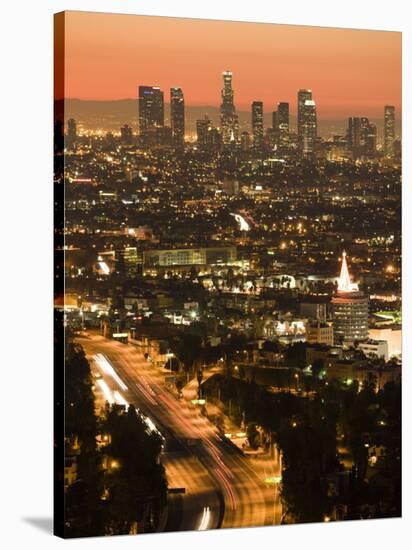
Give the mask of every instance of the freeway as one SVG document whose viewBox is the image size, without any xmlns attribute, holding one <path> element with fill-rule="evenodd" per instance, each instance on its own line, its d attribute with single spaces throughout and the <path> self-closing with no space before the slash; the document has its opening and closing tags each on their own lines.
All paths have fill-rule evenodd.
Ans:
<svg viewBox="0 0 412 550">
<path fill-rule="evenodd" d="M 98 369 L 103 378 L 100 384 L 104 399 L 113 402 L 135 404 L 166 437 L 166 447 L 162 459 L 170 487 L 186 487 L 185 495 L 170 495 L 169 513 L 164 530 L 204 529 L 271 525 L 279 522 L 281 514 L 278 492 L 267 486 L 260 471 L 241 451 L 219 434 L 214 426 L 187 400 L 178 400 L 164 384 L 164 376 L 159 368 L 148 362 L 136 347 L 107 339 L 91 332 L 88 337 L 79 339 L 94 370 Z M 273 467 L 269 474 L 275 474 Z"/>
</svg>

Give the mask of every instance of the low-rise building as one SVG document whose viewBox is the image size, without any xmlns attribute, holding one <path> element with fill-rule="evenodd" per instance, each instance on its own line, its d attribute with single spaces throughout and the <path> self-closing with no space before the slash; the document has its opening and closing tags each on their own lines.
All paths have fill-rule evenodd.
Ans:
<svg viewBox="0 0 412 550">
<path fill-rule="evenodd" d="M 388 361 L 389 357 L 388 349 L 388 345 L 387 341 L 383 340 L 374 340 L 370 339 L 366 341 L 359 343 L 358 348 L 368 357 L 377 357 L 382 358 L 386 361 Z"/>
<path fill-rule="evenodd" d="M 322 344 L 330 346 L 333 346 L 333 327 L 332 323 L 316 321 L 314 322 L 308 322 L 306 326 L 306 341 L 311 344 Z"/>
</svg>

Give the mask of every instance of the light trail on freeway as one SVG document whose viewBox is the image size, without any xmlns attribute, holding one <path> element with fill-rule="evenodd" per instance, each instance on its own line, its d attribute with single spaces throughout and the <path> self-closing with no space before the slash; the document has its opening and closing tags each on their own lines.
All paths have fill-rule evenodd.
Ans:
<svg viewBox="0 0 412 550">
<path fill-rule="evenodd" d="M 211 528 L 274 525 L 276 517 L 281 518 L 281 511 L 274 512 L 274 508 L 280 507 L 273 494 L 241 451 L 219 434 L 214 426 L 196 409 L 183 400 L 178 401 L 164 385 L 164 376 L 157 367 L 148 363 L 135 346 L 112 341 L 93 333 L 87 338 L 78 339 L 92 365 L 96 364 L 101 374 L 106 376 L 103 386 L 99 384 L 107 401 L 121 404 L 132 403 L 143 412 L 166 437 L 167 445 L 162 461 L 166 469 L 169 487 L 186 487 L 186 493 L 181 499 L 181 513 L 176 515 L 172 509 L 167 530 L 202 529 Z"/>
</svg>

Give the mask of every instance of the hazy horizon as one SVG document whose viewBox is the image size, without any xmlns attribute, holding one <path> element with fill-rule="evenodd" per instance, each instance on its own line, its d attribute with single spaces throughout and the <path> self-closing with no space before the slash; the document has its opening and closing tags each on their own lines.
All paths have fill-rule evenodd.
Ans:
<svg viewBox="0 0 412 550">
<path fill-rule="evenodd" d="M 401 33 L 395 32 L 254 23 L 69 11 L 65 13 L 65 85 L 64 96 L 84 100 L 118 100 L 136 97 L 138 84 L 161 86 L 167 96 L 170 87 L 177 86 L 182 88 L 187 106 L 219 106 L 222 83 L 222 72 L 229 69 L 233 74 L 234 103 L 239 111 L 245 111 L 255 99 L 262 101 L 267 105 L 274 105 L 281 101 L 289 101 L 292 113 L 296 110 L 297 91 L 301 88 L 312 89 L 319 119 L 343 119 L 349 116 L 361 115 L 373 118 L 379 117 L 384 105 L 394 105 L 399 112 L 401 105 Z"/>
<path fill-rule="evenodd" d="M 138 127 L 138 105 L 137 98 L 128 98 L 109 100 L 86 100 L 78 98 L 66 98 L 65 119 L 72 118 L 76 119 L 79 125 L 84 125 L 87 129 L 94 130 L 104 127 L 107 131 L 119 131 L 121 125 L 129 123 L 136 131 Z M 204 117 L 206 113 L 215 124 L 219 126 L 219 105 L 188 105 L 186 109 L 186 133 L 196 133 L 196 120 Z M 333 118 L 324 118 L 318 117 L 318 134 L 324 137 L 329 137 L 334 134 L 340 134 L 346 130 L 347 124 L 347 117 Z M 242 129 L 251 130 L 251 109 L 247 110 L 237 109 Z M 264 127 L 272 127 L 272 111 L 277 105 L 273 104 L 264 109 Z M 382 117 L 369 117 L 371 122 L 377 126 L 378 138 L 383 134 L 383 105 L 382 107 Z M 296 130 L 296 113 L 292 111 L 290 115 L 290 123 L 291 131 Z M 165 125 L 170 122 L 169 112 L 170 106 L 169 102 L 165 102 Z M 398 135 L 400 129 L 400 114 L 396 111 L 396 126 Z M 361 112 L 355 112 L 350 116 L 368 116 Z"/>
</svg>

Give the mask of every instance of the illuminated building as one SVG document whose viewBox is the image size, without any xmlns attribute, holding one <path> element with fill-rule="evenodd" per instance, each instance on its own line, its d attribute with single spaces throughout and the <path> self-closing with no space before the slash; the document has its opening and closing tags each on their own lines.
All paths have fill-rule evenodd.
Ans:
<svg viewBox="0 0 412 550">
<path fill-rule="evenodd" d="M 231 178 L 225 178 L 222 183 L 222 192 L 228 195 L 236 195 L 239 191 L 239 181 Z"/>
<path fill-rule="evenodd" d="M 219 149 L 221 141 L 221 137 L 217 129 L 213 125 L 213 124 L 206 114 L 204 119 L 200 119 L 196 121 L 197 139 L 197 144 L 200 149 L 209 151 Z"/>
<path fill-rule="evenodd" d="M 369 338 L 373 340 L 384 341 L 388 344 L 388 353 L 389 357 L 401 356 L 402 352 L 402 330 L 400 325 L 391 325 L 393 326 L 388 326 L 373 328 L 369 329 Z"/>
<path fill-rule="evenodd" d="M 393 157 L 394 155 L 395 126 L 395 106 L 385 106 L 384 111 L 384 152 L 387 157 Z"/>
<path fill-rule="evenodd" d="M 206 148 L 210 144 L 211 132 L 213 128 L 213 124 L 206 114 L 204 119 L 200 119 L 196 121 L 197 139 L 198 146 L 201 148 Z"/>
<path fill-rule="evenodd" d="M 317 120 L 316 105 L 314 101 L 310 99 L 306 99 L 304 103 L 302 110 L 302 118 L 303 122 L 301 140 L 302 138 L 302 151 L 305 155 L 309 155 L 314 153 L 315 149 L 317 134 Z"/>
<path fill-rule="evenodd" d="M 250 149 L 251 145 L 250 135 L 249 132 L 245 131 L 244 130 L 241 134 L 241 150 L 243 151 L 247 151 Z"/>
<path fill-rule="evenodd" d="M 164 96 L 159 87 L 153 86 L 139 86 L 138 92 L 139 94 L 138 100 L 139 110 L 139 125 L 140 133 L 145 144 L 151 144 L 152 141 L 156 141 L 156 138 L 151 139 L 151 135 L 156 128 L 160 128 L 164 126 Z"/>
<path fill-rule="evenodd" d="M 311 344 L 322 344 L 330 346 L 333 346 L 333 326 L 331 323 L 316 321 L 314 322 L 309 322 L 306 326 L 306 341 Z"/>
<path fill-rule="evenodd" d="M 368 357 L 377 357 L 382 358 L 387 362 L 389 358 L 388 347 L 388 342 L 385 340 L 374 340 L 370 339 L 363 342 L 359 343 L 359 349 Z"/>
<path fill-rule="evenodd" d="M 364 341 L 368 339 L 368 299 L 359 289 L 357 283 L 352 283 L 348 269 L 346 258 L 346 252 L 343 252 L 341 271 L 338 281 L 338 289 L 332 299 L 334 338 L 336 343 L 347 344 L 352 344 L 359 341 Z"/>
<path fill-rule="evenodd" d="M 170 98 L 171 120 L 172 138 L 174 146 L 182 148 L 184 144 L 185 122 L 185 115 L 184 98 L 183 93 L 181 88 L 175 87 L 170 89 Z"/>
<path fill-rule="evenodd" d="M 377 138 L 377 130 L 375 125 L 371 124 L 369 124 L 366 131 L 365 142 L 365 151 L 366 155 L 371 157 L 375 156 L 376 152 Z"/>
<path fill-rule="evenodd" d="M 223 264 L 230 264 L 236 261 L 237 256 L 236 247 L 209 247 L 205 248 L 164 249 L 149 250 L 143 251 L 143 259 L 145 268 L 150 267 L 189 266 L 200 265 Z"/>
<path fill-rule="evenodd" d="M 138 271 L 138 266 L 142 264 L 142 253 L 135 247 L 126 247 L 116 251 L 117 271 L 128 278 L 136 278 Z"/>
<path fill-rule="evenodd" d="M 121 135 L 121 140 L 124 144 L 129 145 L 133 144 L 132 143 L 132 139 L 133 135 L 132 132 L 132 128 L 126 124 L 120 128 Z"/>
<path fill-rule="evenodd" d="M 221 93 L 222 101 L 220 108 L 221 121 L 222 139 L 224 145 L 228 145 L 237 142 L 239 137 L 239 122 L 234 103 L 234 93 L 232 87 L 232 73 L 229 71 L 224 71 L 223 76 L 224 86 Z"/>
<path fill-rule="evenodd" d="M 354 158 L 365 155 L 370 156 L 374 156 L 376 152 L 376 126 L 369 123 L 369 119 L 366 117 L 350 117 L 348 120 L 348 128 L 347 132 L 348 142 L 348 146 L 353 155 Z"/>
<path fill-rule="evenodd" d="M 269 145 L 272 149 L 276 148 L 278 144 L 278 134 L 277 129 L 273 128 L 267 128 L 266 133 L 266 138 Z M 276 112 L 272 114 L 276 115 Z"/>
<path fill-rule="evenodd" d="M 278 138 L 278 145 L 281 147 L 287 147 L 289 142 L 289 103 L 283 102 L 278 103 L 276 120 L 277 124 Z"/>
<path fill-rule="evenodd" d="M 263 143 L 263 137 L 264 133 L 263 124 L 263 102 L 259 101 L 254 101 L 252 104 L 252 123 L 253 141 L 255 147 L 261 147 Z"/>
<path fill-rule="evenodd" d="M 312 91 L 307 89 L 302 89 L 298 91 L 297 116 L 297 125 L 298 141 L 299 149 L 303 152 L 305 129 L 305 119 L 306 121 L 305 112 L 305 102 L 308 100 L 312 100 Z"/>
<path fill-rule="evenodd" d="M 351 151 L 356 151 L 360 149 L 361 138 L 361 134 L 360 117 L 348 117 L 348 132 L 347 130 L 348 137 L 348 146 Z"/>
<path fill-rule="evenodd" d="M 76 121 L 72 118 L 68 120 L 67 125 L 66 147 L 68 150 L 73 149 L 76 143 L 77 137 L 77 125 Z"/>
</svg>

